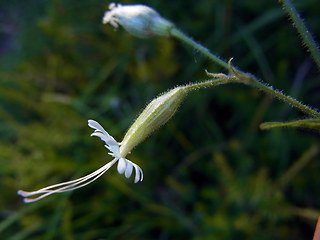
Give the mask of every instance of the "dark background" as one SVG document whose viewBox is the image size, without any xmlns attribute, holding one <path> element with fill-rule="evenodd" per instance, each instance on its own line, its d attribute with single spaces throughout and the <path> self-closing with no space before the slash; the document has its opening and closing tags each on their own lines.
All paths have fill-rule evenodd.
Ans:
<svg viewBox="0 0 320 240">
<path fill-rule="evenodd" d="M 145 174 L 143 183 L 134 184 L 132 180 L 118 174 L 115 166 L 97 181 L 84 188 L 65 194 L 56 194 L 33 204 L 24 204 L 15 191 L 19 189 L 32 191 L 53 184 L 73 179 L 94 171 L 111 159 L 100 140 L 88 137 L 92 131 L 87 126 L 87 119 L 98 120 L 112 136 L 120 142 L 127 129 L 147 103 L 160 93 L 181 84 L 207 79 L 204 69 L 213 72 L 223 71 L 218 66 L 202 57 L 200 53 L 173 39 L 161 37 L 137 39 L 120 28 L 116 31 L 109 25 L 102 25 L 101 19 L 109 3 L 101 0 L 46 0 L 12 1 L 0 0 L 0 239 L 285 239 L 312 239 L 316 221 L 320 215 L 319 132 L 301 129 L 276 129 L 268 131 L 259 131 L 259 124 L 266 121 L 283 121 L 305 118 L 299 111 L 252 88 L 235 84 L 199 90 L 190 94 L 172 120 L 136 148 L 127 158 L 140 165 Z M 320 99 L 319 89 L 320 83 L 319 71 L 279 2 L 275 0 L 244 0 L 152 1 L 122 1 L 123 4 L 147 4 L 155 9 L 164 17 L 173 21 L 182 30 L 226 60 L 234 56 L 234 64 L 313 107 L 319 107 Z M 319 0 L 296 0 L 295 5 L 317 40 L 320 36 Z"/>
</svg>

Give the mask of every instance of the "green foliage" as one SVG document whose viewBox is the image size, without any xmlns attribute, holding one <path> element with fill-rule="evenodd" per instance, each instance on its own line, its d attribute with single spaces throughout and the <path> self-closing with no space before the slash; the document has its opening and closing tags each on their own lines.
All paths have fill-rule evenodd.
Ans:
<svg viewBox="0 0 320 240">
<path fill-rule="evenodd" d="M 279 127 L 300 127 L 314 129 L 320 130 L 320 120 L 311 118 L 312 119 L 306 119 L 293 121 L 285 122 L 270 122 L 262 123 L 260 126 L 261 129 L 267 129 Z"/>
<path fill-rule="evenodd" d="M 232 85 L 221 86 L 191 93 L 172 120 L 163 128 L 135 149 L 129 158 L 144 169 L 144 181 L 136 185 L 117 173 L 115 167 L 93 184 L 69 194 L 58 194 L 29 205 L 24 204 L 16 193 L 17 189 L 32 190 L 81 176 L 96 169 L 111 159 L 99 140 L 89 137 L 91 131 L 87 126 L 87 119 L 96 119 L 120 142 L 125 132 L 146 104 L 158 94 L 177 85 L 207 78 L 204 68 L 211 72 L 220 72 L 218 68 L 193 49 L 186 50 L 175 40 L 161 37 L 143 40 L 132 37 L 122 29 L 116 30 L 100 23 L 109 3 L 101 0 L 81 1 L 48 0 L 44 1 L 4 1 L 0 3 L 0 187 L 0 239 L 230 239 L 311 239 L 319 212 L 319 133 L 299 129 L 287 128 L 259 131 L 259 124 L 266 121 L 284 121 L 301 118 L 300 113 L 246 86 Z M 154 8 L 164 17 L 171 20 L 218 55 L 226 59 L 234 57 L 238 67 L 269 81 L 275 87 L 293 95 L 308 105 L 319 107 L 319 72 L 300 42 L 298 35 L 276 1 L 200 1 L 152 1 L 140 2 L 124 1 L 123 4 L 145 3 Z M 315 36 L 320 36 L 319 5 L 316 0 L 295 1 Z"/>
</svg>

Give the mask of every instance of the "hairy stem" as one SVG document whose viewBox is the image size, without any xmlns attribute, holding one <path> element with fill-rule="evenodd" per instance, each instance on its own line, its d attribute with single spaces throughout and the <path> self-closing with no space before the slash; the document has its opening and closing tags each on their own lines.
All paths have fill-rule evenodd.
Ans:
<svg viewBox="0 0 320 240">
<path fill-rule="evenodd" d="M 287 103 L 292 106 L 297 108 L 306 113 L 315 117 L 320 118 L 320 113 L 310 107 L 303 104 L 297 100 L 277 90 L 273 89 L 273 87 L 266 84 L 259 80 L 254 76 L 250 74 L 245 73 L 232 66 L 230 62 L 228 63 L 222 60 L 200 44 L 196 42 L 176 28 L 172 28 L 170 31 L 170 35 L 176 38 L 199 51 L 200 52 L 211 60 L 219 65 L 224 68 L 235 74 L 236 78 L 229 77 L 227 80 L 220 79 L 221 82 L 211 82 L 216 85 L 223 84 L 231 82 L 237 82 L 246 84 L 259 89 L 264 92 L 273 96 Z M 195 85 L 190 86 L 195 89 L 196 88 L 205 87 L 207 83 L 199 83 L 198 87 Z M 216 74 L 210 74 L 208 75 L 216 76 Z"/>
<path fill-rule="evenodd" d="M 196 42 L 182 32 L 176 28 L 172 28 L 170 31 L 171 36 L 172 36 L 178 39 L 197 50 L 210 59 L 214 62 L 226 69 L 228 69 L 228 63 L 222 60 L 217 56 L 211 53 L 208 49 L 204 47 L 200 44 Z"/>
<path fill-rule="evenodd" d="M 226 84 L 233 82 L 236 82 L 226 78 L 221 78 L 219 79 L 213 79 L 197 83 L 192 83 L 184 87 L 188 90 L 194 90 L 202 88 L 204 88 Z"/>
<path fill-rule="evenodd" d="M 320 51 L 315 41 L 310 32 L 307 28 L 299 14 L 293 5 L 290 0 L 279 0 L 283 6 L 283 7 L 288 13 L 293 22 L 293 24 L 296 28 L 298 32 L 301 36 L 303 41 L 306 45 L 318 67 L 319 69 L 320 67 Z"/>
<path fill-rule="evenodd" d="M 297 108 L 306 113 L 315 117 L 320 118 L 320 114 L 318 111 L 314 110 L 310 107 L 289 96 L 286 95 L 278 90 L 273 89 L 273 87 L 271 86 L 266 85 L 266 84 L 259 81 L 254 81 L 251 85 L 263 91 L 264 92 L 269 94 L 287 103 L 292 106 Z"/>
</svg>

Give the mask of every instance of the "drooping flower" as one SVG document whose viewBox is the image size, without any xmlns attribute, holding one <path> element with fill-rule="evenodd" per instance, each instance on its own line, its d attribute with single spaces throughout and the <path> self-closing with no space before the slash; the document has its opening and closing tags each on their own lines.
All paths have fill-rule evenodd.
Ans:
<svg viewBox="0 0 320 240">
<path fill-rule="evenodd" d="M 135 168 L 135 177 L 134 182 L 136 183 L 143 180 L 143 173 L 140 167 L 126 158 L 133 148 L 139 144 L 144 140 L 154 131 L 167 122 L 174 114 L 182 102 L 190 88 L 187 86 L 179 86 L 157 97 L 149 103 L 129 129 L 123 139 L 121 143 L 119 143 L 110 135 L 105 130 L 99 123 L 93 120 L 88 120 L 88 126 L 94 129 L 94 132 L 90 136 L 96 136 L 105 142 L 105 147 L 110 151 L 108 154 L 115 158 L 114 159 L 92 173 L 78 179 L 57 184 L 46 187 L 39 190 L 30 192 L 19 190 L 18 194 L 24 197 L 24 202 L 33 202 L 55 193 L 60 193 L 74 190 L 85 186 L 94 181 L 104 174 L 107 170 L 117 162 L 118 162 L 117 169 L 120 174 L 124 173 L 125 177 L 129 178 Z"/>
<path fill-rule="evenodd" d="M 143 5 L 124 5 L 112 3 L 109 6 L 110 11 L 106 11 L 102 21 L 104 24 L 109 23 L 116 28 L 120 25 L 124 27 L 129 33 L 137 37 L 142 38 L 148 38 L 157 35 L 169 37 L 170 35 L 170 29 L 174 27 L 174 24 L 167 20 L 163 18 L 153 9 L 147 6 Z"/>
<path fill-rule="evenodd" d="M 99 123 L 93 120 L 88 120 L 88 126 L 96 130 L 90 136 L 96 136 L 105 142 L 105 147 L 110 151 L 108 154 L 115 158 L 114 159 L 92 173 L 80 178 L 74 180 L 61 183 L 53 185 L 40 189 L 36 191 L 29 192 L 21 190 L 18 191 L 18 194 L 24 197 L 24 202 L 34 202 L 39 200 L 45 197 L 55 193 L 60 193 L 74 190 L 85 186 L 89 184 L 97 179 L 101 176 L 112 166 L 118 161 L 117 171 L 121 174 L 125 173 L 125 177 L 129 178 L 132 174 L 134 168 L 136 173 L 134 182 L 136 183 L 143 180 L 143 173 L 141 168 L 136 164 L 125 158 L 125 156 L 120 154 L 120 144 L 110 135 L 105 130 Z"/>
</svg>

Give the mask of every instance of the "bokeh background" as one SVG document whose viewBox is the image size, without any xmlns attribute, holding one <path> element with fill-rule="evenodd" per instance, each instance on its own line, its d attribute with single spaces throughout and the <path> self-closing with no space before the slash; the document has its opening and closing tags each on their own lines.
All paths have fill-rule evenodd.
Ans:
<svg viewBox="0 0 320 240">
<path fill-rule="evenodd" d="M 16 194 L 17 189 L 36 190 L 45 186 L 80 177 L 97 169 L 111 159 L 100 140 L 89 136 L 92 130 L 87 127 L 87 119 L 96 119 L 119 141 L 146 104 L 160 93 L 181 84 L 208 79 L 204 71 L 219 72 L 223 70 L 197 53 L 174 39 L 159 37 L 148 39 L 137 39 L 120 28 L 116 32 L 111 26 L 102 24 L 101 19 L 110 2 L 101 0 L 28 0 L 0 0 L 0 239 L 268 239 L 312 239 L 316 221 L 320 214 L 320 183 L 319 132 L 301 129 L 276 129 L 268 131 L 259 131 L 259 124 L 265 121 L 283 121 L 306 117 L 298 111 L 249 87 L 235 84 L 200 90 L 189 95 L 172 120 L 136 148 L 128 158 L 142 167 L 146 179 L 137 185 L 117 172 L 115 166 L 98 180 L 84 188 L 65 194 L 57 194 L 32 204 L 24 204 L 21 197 Z M 234 56 L 234 64 L 311 106 L 320 107 L 320 72 L 278 1 L 226 0 L 162 0 L 145 1 L 122 1 L 123 4 L 147 4 L 172 21 L 182 30 L 226 60 Z M 316 38 L 320 37 L 319 0 L 297 0 L 293 2 Z"/>
</svg>

